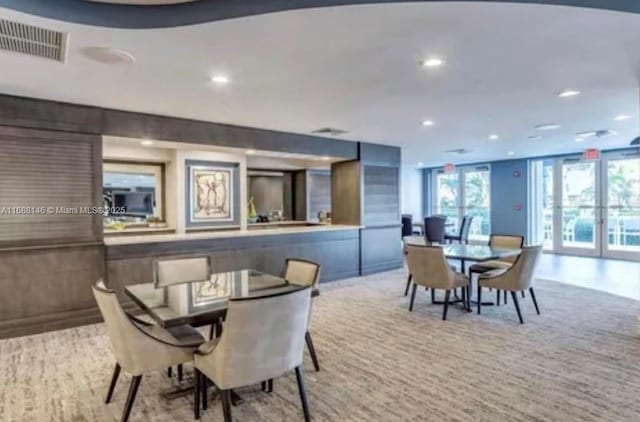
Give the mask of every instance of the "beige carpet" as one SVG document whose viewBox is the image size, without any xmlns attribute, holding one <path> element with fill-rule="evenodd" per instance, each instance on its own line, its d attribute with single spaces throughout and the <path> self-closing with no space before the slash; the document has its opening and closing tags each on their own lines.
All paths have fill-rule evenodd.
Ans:
<svg viewBox="0 0 640 422">
<path fill-rule="evenodd" d="M 640 421 L 640 337 L 638 331 L 639 302 L 595 291 L 551 282 L 538 282 L 537 295 L 543 315 L 537 317 L 529 298 L 521 304 L 526 324 L 519 326 L 513 305 L 489 308 L 480 316 L 450 308 L 449 321 L 441 321 L 441 306 L 428 304 L 428 293 L 419 290 L 413 314 L 407 311 L 408 300 L 403 296 L 405 271 L 397 271 L 324 285 L 321 296 L 315 300 L 312 332 L 322 369 L 316 374 L 306 356 L 307 387 L 313 420 L 322 421 Z M 103 402 L 114 362 L 101 324 L 39 335 L 0 341 L 0 421 L 112 421 L 120 417 L 130 378 L 122 375 L 112 403 L 104 406 Z M 252 388 L 241 391 L 246 403 L 233 409 L 235 421 L 297 421 L 303 419 L 293 375 L 275 381 L 275 393 L 267 394 Z M 192 421 L 191 396 L 167 402 L 157 394 L 171 382 L 162 372 L 144 377 L 130 421 Z M 222 421 L 218 398 L 203 415 L 202 421 Z"/>
</svg>

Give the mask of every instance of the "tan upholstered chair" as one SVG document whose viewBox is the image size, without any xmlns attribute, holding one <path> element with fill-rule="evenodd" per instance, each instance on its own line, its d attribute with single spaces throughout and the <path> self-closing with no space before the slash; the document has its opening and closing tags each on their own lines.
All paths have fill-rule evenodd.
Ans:
<svg viewBox="0 0 640 422">
<path fill-rule="evenodd" d="M 264 380 L 276 378 L 295 368 L 305 421 L 311 421 L 304 387 L 303 368 L 304 335 L 307 329 L 311 297 L 311 287 L 292 292 L 260 298 L 230 299 L 224 329 L 221 337 L 203 344 L 195 354 L 194 363 L 196 370 L 196 389 L 194 393 L 194 415 L 197 420 L 200 416 L 200 396 L 203 395 L 203 406 L 206 410 L 207 398 L 206 394 L 207 378 L 212 381 L 221 393 L 224 418 L 225 422 L 231 422 L 230 390 L 241 387 L 260 383 Z"/>
<path fill-rule="evenodd" d="M 481 314 L 481 295 L 483 287 L 493 288 L 501 291 L 510 292 L 521 324 L 523 320 L 516 293 L 529 289 L 530 294 L 534 304 L 537 313 L 540 314 L 533 287 L 532 286 L 534 276 L 534 272 L 542 250 L 542 245 L 534 246 L 524 247 L 514 263 L 509 269 L 500 269 L 491 271 L 484 273 L 479 276 L 477 291 L 478 295 L 478 304 L 477 313 Z"/>
<path fill-rule="evenodd" d="M 312 261 L 300 259 L 286 259 L 286 265 L 284 279 L 289 282 L 302 285 L 311 286 L 313 291 L 317 291 L 320 278 L 320 265 Z M 312 339 L 308 328 L 305 335 L 305 340 L 316 372 L 320 370 L 319 364 Z M 311 312 L 309 316 L 309 322 L 311 319 Z"/>
<path fill-rule="evenodd" d="M 499 260 L 492 260 L 478 263 L 469 267 L 469 273 L 471 278 L 473 278 L 473 274 L 481 274 L 490 271 L 501 269 L 509 269 L 517 259 L 517 254 L 509 257 L 505 257 Z M 517 235 L 510 235 L 492 234 L 490 237 L 489 244 L 492 248 L 511 249 L 522 249 L 524 242 L 524 237 Z M 501 291 L 497 290 L 497 305 L 500 305 Z M 505 290 L 504 295 L 504 301 L 507 305 L 507 293 Z M 523 290 L 522 297 L 526 297 Z"/>
<path fill-rule="evenodd" d="M 152 371 L 162 369 L 192 361 L 194 353 L 204 340 L 197 330 L 184 325 L 180 330 L 184 330 L 182 340 L 178 340 L 168 331 L 158 326 L 147 323 L 129 315 L 123 310 L 114 291 L 107 289 L 102 280 L 98 280 L 93 287 L 93 292 L 99 308 L 103 317 L 116 363 L 110 386 L 106 398 L 106 403 L 110 403 L 121 368 L 133 376 L 121 421 L 126 421 L 131 411 L 143 374 Z"/>
<path fill-rule="evenodd" d="M 174 258 L 154 260 L 153 265 L 153 280 L 156 287 L 162 287 L 189 282 L 205 280 L 209 279 L 211 275 L 211 258 L 207 256 L 200 257 L 180 258 Z M 209 338 L 212 339 L 215 335 L 215 330 L 220 331 L 221 327 L 221 322 L 217 321 L 211 324 Z M 177 369 L 178 375 L 178 380 L 182 381 L 183 375 L 183 370 L 182 365 L 178 365 Z M 167 371 L 168 376 L 172 377 L 172 369 L 170 366 Z"/>
<path fill-rule="evenodd" d="M 406 245 L 408 267 L 414 283 L 412 291 L 409 310 L 412 311 L 416 292 L 418 285 L 433 289 L 432 292 L 436 289 L 440 289 L 445 290 L 445 295 L 443 315 L 443 320 L 446 320 L 448 305 L 454 303 L 464 302 L 467 309 L 469 304 L 465 302 L 469 297 L 467 290 L 469 285 L 469 280 L 467 276 L 461 273 L 457 273 L 450 268 L 445 257 L 442 247 L 436 246 Z M 458 287 L 462 287 L 462 300 L 450 301 L 450 292 Z"/>
</svg>

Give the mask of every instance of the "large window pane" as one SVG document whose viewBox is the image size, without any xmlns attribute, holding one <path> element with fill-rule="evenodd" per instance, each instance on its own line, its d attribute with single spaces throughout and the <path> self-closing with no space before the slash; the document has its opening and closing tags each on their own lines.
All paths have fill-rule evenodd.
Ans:
<svg viewBox="0 0 640 422">
<path fill-rule="evenodd" d="M 628 159 L 609 160 L 607 167 L 607 240 L 609 250 L 640 252 L 640 158 L 635 158 Z"/>
<path fill-rule="evenodd" d="M 596 162 L 592 161 L 587 162 L 583 161 L 567 162 L 562 163 L 562 247 L 595 249 L 596 244 L 596 194 L 595 190 L 596 184 Z"/>
<path fill-rule="evenodd" d="M 470 233 L 470 237 L 474 239 L 487 239 L 490 233 L 490 173 L 488 169 L 477 169 L 472 170 L 468 170 L 464 172 L 464 214 L 473 217 Z"/>
<path fill-rule="evenodd" d="M 459 177 L 458 173 L 436 173 L 436 194 L 434 214 L 444 215 L 447 216 L 447 222 L 452 222 L 457 226 L 459 223 L 459 209 L 458 205 L 459 185 Z"/>
</svg>

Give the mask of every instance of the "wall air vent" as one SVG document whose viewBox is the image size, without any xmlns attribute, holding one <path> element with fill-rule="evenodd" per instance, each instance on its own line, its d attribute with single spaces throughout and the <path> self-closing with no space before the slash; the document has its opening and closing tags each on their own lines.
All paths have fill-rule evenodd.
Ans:
<svg viewBox="0 0 640 422">
<path fill-rule="evenodd" d="M 4 50 L 17 53 L 59 61 L 64 63 L 66 58 L 66 51 L 68 34 L 40 27 L 20 23 L 4 19 L 0 19 L 0 50 Z"/>
<path fill-rule="evenodd" d="M 460 149 L 456 149 L 448 150 L 444 151 L 447 153 L 458 154 L 460 155 L 467 154 L 471 151 L 461 148 Z"/>
<path fill-rule="evenodd" d="M 312 131 L 313 134 L 322 135 L 337 136 L 345 134 L 349 132 L 344 130 L 328 127 L 324 127 L 326 128 L 322 128 Z"/>
</svg>

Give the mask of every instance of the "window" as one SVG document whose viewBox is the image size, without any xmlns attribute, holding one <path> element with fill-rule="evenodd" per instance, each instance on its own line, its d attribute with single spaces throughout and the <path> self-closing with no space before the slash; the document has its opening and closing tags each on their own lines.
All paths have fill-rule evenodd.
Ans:
<svg viewBox="0 0 640 422">
<path fill-rule="evenodd" d="M 105 162 L 103 166 L 103 200 L 106 209 L 118 209 L 117 213 L 104 216 L 109 220 L 116 220 L 128 223 L 135 223 L 144 221 L 153 216 L 159 220 L 164 220 L 163 174 L 164 169 L 162 164 L 123 162 Z"/>
<path fill-rule="evenodd" d="M 490 168 L 487 164 L 482 166 L 473 166 L 459 167 L 453 172 L 448 173 L 441 169 L 435 170 L 433 182 L 433 214 L 446 216 L 448 222 L 452 222 L 457 231 L 464 215 L 468 215 L 473 217 L 470 233 L 470 239 L 477 240 L 487 240 L 490 233 Z"/>
</svg>

